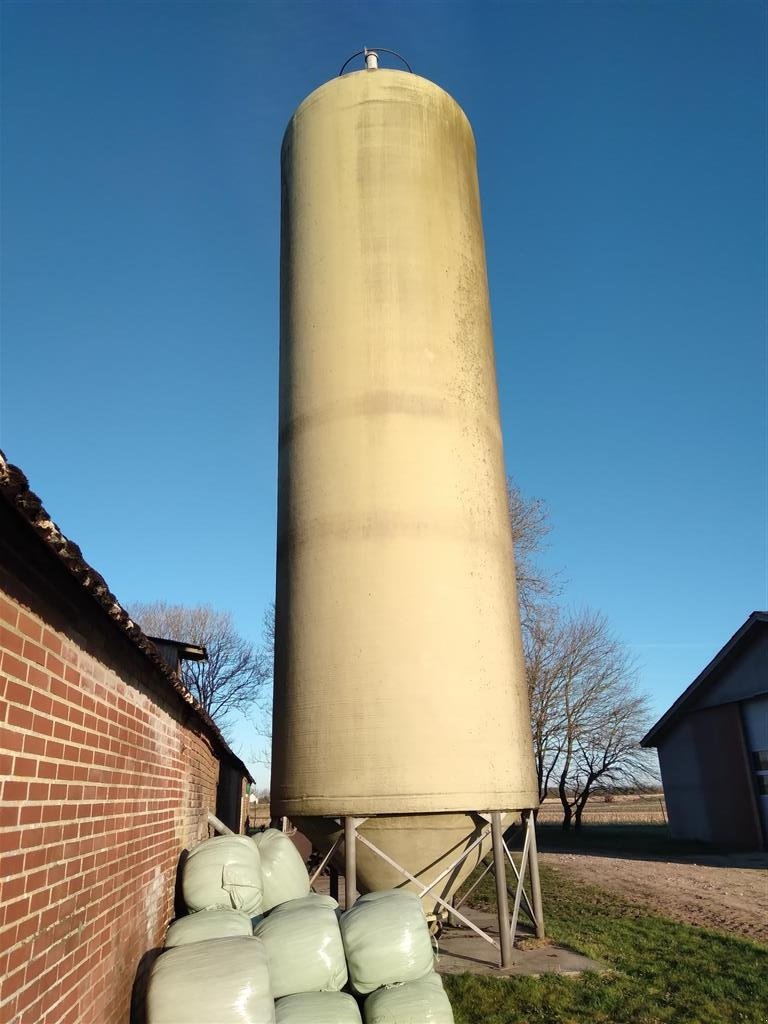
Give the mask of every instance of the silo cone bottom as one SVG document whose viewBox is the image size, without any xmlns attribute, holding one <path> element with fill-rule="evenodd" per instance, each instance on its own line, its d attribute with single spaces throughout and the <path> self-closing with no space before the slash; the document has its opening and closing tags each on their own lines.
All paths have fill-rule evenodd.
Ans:
<svg viewBox="0 0 768 1024">
<path fill-rule="evenodd" d="M 488 823 L 476 813 L 439 813 L 394 816 L 386 815 L 367 818 L 357 831 L 426 885 L 439 875 L 471 845 Z M 359 840 L 356 847 L 357 888 L 362 893 L 393 888 L 406 888 L 419 891 L 413 883 Z M 421 900 L 426 915 L 440 914 L 446 910 L 434 899 L 435 895 L 448 902 L 479 863 L 491 850 L 492 840 L 489 832 L 482 842 Z M 324 855 L 343 832 L 343 818 L 301 817 L 293 822 L 309 839 L 317 851 Z M 509 828 L 520 812 L 502 812 L 502 825 Z M 334 856 L 334 864 L 343 872 L 344 859 L 343 842 Z"/>
</svg>

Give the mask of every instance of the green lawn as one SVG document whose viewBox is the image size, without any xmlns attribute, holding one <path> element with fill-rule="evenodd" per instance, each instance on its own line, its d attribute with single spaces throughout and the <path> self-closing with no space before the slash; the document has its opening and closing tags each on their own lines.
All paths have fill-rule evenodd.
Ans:
<svg viewBox="0 0 768 1024">
<path fill-rule="evenodd" d="M 482 978 L 465 975 L 444 978 L 458 1024 L 663 1024 L 768 1024 L 768 947 L 678 923 L 651 914 L 606 891 L 567 879 L 563 874 L 541 869 L 547 932 L 553 939 L 605 964 L 610 972 L 570 978 L 549 975 L 538 978 Z M 494 906 L 493 881 L 489 874 L 477 891 L 476 905 Z"/>
</svg>

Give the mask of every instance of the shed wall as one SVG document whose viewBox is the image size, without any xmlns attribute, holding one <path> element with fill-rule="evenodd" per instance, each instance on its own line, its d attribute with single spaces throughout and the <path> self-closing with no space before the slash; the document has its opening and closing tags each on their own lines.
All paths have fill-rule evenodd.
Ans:
<svg viewBox="0 0 768 1024">
<path fill-rule="evenodd" d="M 711 841 L 717 845 L 758 849 L 762 838 L 757 813 L 739 706 L 734 703 L 695 712 L 692 716 L 698 757 L 701 767 L 702 788 L 699 798 L 705 804 L 709 818 Z"/>
<path fill-rule="evenodd" d="M 668 731 L 658 745 L 658 753 L 671 835 L 677 839 L 688 839 L 708 842 L 712 838 L 706 804 L 701 795 L 702 788 L 700 767 L 695 746 L 693 729 L 687 716 Z"/>
<path fill-rule="evenodd" d="M 119 660 L 108 655 L 126 641 L 102 629 L 103 660 L 94 656 L 86 638 L 64 633 L 0 588 L 0 766 L 4 779 L 2 795 L 0 926 L 0 975 L 5 979 L 0 1000 L 0 1019 L 6 1024 L 124 1024 L 129 1018 L 132 987 L 137 968 L 147 951 L 160 944 L 167 923 L 174 915 L 174 888 L 179 854 L 207 835 L 206 812 L 216 806 L 219 763 L 205 736 L 195 728 L 195 719 L 162 704 L 136 675 L 114 669 Z"/>
<path fill-rule="evenodd" d="M 709 842 L 725 846 L 760 848 L 762 838 L 738 703 L 692 711 L 666 734 L 658 749 L 671 832 L 674 838 Z"/>
</svg>

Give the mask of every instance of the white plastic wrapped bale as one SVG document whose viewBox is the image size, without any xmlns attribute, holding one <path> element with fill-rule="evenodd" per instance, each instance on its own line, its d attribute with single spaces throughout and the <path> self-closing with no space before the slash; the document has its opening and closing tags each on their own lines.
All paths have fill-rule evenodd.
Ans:
<svg viewBox="0 0 768 1024">
<path fill-rule="evenodd" d="M 437 974 L 431 973 L 420 980 L 378 990 L 367 997 L 364 1004 L 364 1014 L 365 1024 L 455 1024 L 451 1007 L 440 978 Z"/>
<path fill-rule="evenodd" d="M 250 916 L 243 912 L 231 909 L 204 910 L 181 918 L 172 923 L 167 930 L 165 941 L 165 949 L 211 939 L 252 935 L 253 928 Z"/>
<path fill-rule="evenodd" d="M 282 903 L 306 896 L 310 892 L 309 876 L 303 860 L 297 848 L 289 837 L 276 829 L 268 829 L 253 836 L 260 855 L 263 885 L 263 897 L 262 908 L 264 912 Z"/>
<path fill-rule="evenodd" d="M 182 876 L 182 888 L 185 904 L 190 912 L 212 909 L 236 909 L 253 916 L 262 912 L 262 879 L 258 847 L 248 836 L 216 836 L 202 842 L 190 852 L 184 864 Z"/>
<path fill-rule="evenodd" d="M 361 1024 L 361 1017 L 356 1000 L 349 994 L 338 992 L 321 992 L 296 994 L 278 999 L 276 1003 L 276 1024 Z"/>
<path fill-rule="evenodd" d="M 280 905 L 255 927 L 254 933 L 265 945 L 273 991 L 276 998 L 293 994 L 326 991 L 338 991 L 347 983 L 348 975 L 337 915 L 333 909 L 307 897 Z"/>
<path fill-rule="evenodd" d="M 419 898 L 412 892 L 402 890 L 368 893 L 359 898 L 351 909 L 342 914 L 340 924 L 351 984 L 357 993 L 365 995 L 383 986 L 417 980 L 433 970 L 434 959 L 428 927 Z"/>
<path fill-rule="evenodd" d="M 337 912 L 339 906 L 338 901 L 329 895 L 310 892 L 308 895 L 294 900 L 289 901 L 289 906 L 285 908 L 293 910 L 303 907 L 323 907 Z M 286 905 L 280 905 L 273 910 L 280 910 Z"/>
<path fill-rule="evenodd" d="M 254 937 L 234 937 L 203 941 L 173 948 L 160 955 L 152 968 L 148 985 L 146 1008 L 146 1024 L 257 1024 L 275 1024 L 274 1003 L 265 951 L 262 943 Z"/>
</svg>

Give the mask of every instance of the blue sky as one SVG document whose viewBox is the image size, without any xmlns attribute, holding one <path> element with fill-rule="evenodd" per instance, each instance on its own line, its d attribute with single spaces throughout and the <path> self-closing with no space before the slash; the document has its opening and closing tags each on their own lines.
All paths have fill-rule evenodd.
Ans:
<svg viewBox="0 0 768 1024">
<path fill-rule="evenodd" d="M 0 444 L 122 601 L 161 599 L 231 608 L 242 631 L 257 638 L 274 575 L 278 317 L 279 147 L 285 125 L 297 103 L 363 45 L 391 46 L 459 100 L 474 126 L 477 143 L 508 470 L 527 494 L 546 500 L 554 527 L 545 561 L 565 572 L 567 601 L 602 610 L 640 659 L 642 682 L 660 713 L 755 607 L 768 608 L 768 361 L 766 319 L 766 5 L 758 2 L 380 3 L 17 3 L 5 0 L 2 7 L 2 316 Z M 245 754 L 254 743 L 244 728 L 236 739 Z"/>
</svg>

